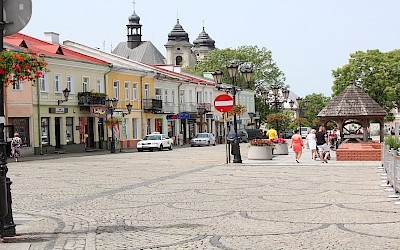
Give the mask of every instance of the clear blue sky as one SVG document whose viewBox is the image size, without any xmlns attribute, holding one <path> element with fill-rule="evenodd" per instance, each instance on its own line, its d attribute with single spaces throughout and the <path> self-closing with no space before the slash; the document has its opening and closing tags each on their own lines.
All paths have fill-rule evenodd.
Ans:
<svg viewBox="0 0 400 250">
<path fill-rule="evenodd" d="M 176 23 L 178 13 L 181 24 L 189 36 L 191 42 L 196 39 L 202 28 L 204 19 L 206 32 L 215 40 L 218 48 L 236 48 L 242 45 L 256 45 L 271 50 L 274 60 L 287 77 L 286 82 L 297 95 L 302 96 L 312 93 L 322 93 L 330 96 L 333 82 L 331 71 L 346 64 L 351 53 L 359 50 L 378 49 L 384 52 L 400 48 L 399 16 L 400 0 L 246 0 L 203 0 L 199 1 L 185 0 L 136 0 L 136 12 L 141 18 L 143 40 L 150 40 L 165 55 L 164 45 L 167 41 L 167 36 Z M 52 0 L 33 0 L 33 11 L 31 20 L 21 32 L 43 40 L 45 32 L 52 31 L 60 34 L 60 40 L 71 40 L 110 51 L 111 46 L 115 47 L 121 41 L 126 41 L 126 25 L 133 10 L 133 0 L 70 0 L 66 1 Z"/>
</svg>

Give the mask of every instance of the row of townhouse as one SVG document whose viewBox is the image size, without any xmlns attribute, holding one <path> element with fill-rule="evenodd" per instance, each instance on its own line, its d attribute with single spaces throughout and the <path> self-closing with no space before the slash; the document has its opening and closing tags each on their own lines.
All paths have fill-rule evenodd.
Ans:
<svg viewBox="0 0 400 250">
<path fill-rule="evenodd" d="M 180 67 L 164 66 L 151 66 L 70 41 L 65 41 L 61 46 L 54 34 L 50 33 L 52 42 L 44 41 L 18 33 L 4 38 L 5 48 L 17 50 L 23 48 L 44 55 L 50 71 L 42 75 L 34 85 L 30 82 L 19 82 L 14 85 L 7 86 L 6 107 L 6 119 L 11 131 L 18 131 L 23 141 L 25 154 L 42 154 L 58 152 L 83 152 L 87 150 L 109 148 L 112 134 L 108 122 L 112 112 L 105 105 L 105 99 L 118 98 L 118 104 L 113 110 L 112 114 L 120 123 L 113 128 L 118 148 L 135 148 L 137 142 L 147 134 L 158 131 L 167 134 L 176 140 L 181 132 L 186 144 L 197 132 L 211 132 L 218 136 L 223 136 L 224 121 L 221 113 L 215 111 L 213 104 L 215 97 L 223 92 L 216 89 L 213 80 L 191 76 L 180 72 Z M 238 119 L 240 127 L 246 127 L 254 113 L 254 91 L 243 90 L 238 94 L 237 101 L 247 107 L 247 112 Z M 68 99 L 64 101 L 63 90 L 67 88 L 70 92 Z M 127 109 L 128 104 L 132 105 L 131 113 Z"/>
</svg>

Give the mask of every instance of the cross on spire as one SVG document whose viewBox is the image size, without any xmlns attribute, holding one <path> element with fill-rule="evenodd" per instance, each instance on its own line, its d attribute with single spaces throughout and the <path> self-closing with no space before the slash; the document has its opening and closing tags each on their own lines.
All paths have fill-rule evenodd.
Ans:
<svg viewBox="0 0 400 250">
<path fill-rule="evenodd" d="M 133 0 L 133 10 L 135 13 L 135 7 L 136 3 L 135 0 Z"/>
</svg>

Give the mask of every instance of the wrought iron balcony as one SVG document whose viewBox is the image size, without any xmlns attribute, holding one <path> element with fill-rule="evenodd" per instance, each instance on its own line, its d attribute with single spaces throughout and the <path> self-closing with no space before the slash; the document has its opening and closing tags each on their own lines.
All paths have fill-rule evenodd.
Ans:
<svg viewBox="0 0 400 250">
<path fill-rule="evenodd" d="M 196 113 L 198 112 L 197 108 L 197 104 L 192 102 L 184 102 L 186 103 L 181 103 L 180 106 L 180 112 L 185 113 Z"/>
<path fill-rule="evenodd" d="M 157 113 L 161 113 L 162 111 L 162 100 L 154 99 L 143 99 L 143 108 L 145 112 Z"/>
<path fill-rule="evenodd" d="M 78 92 L 78 105 L 81 106 L 94 106 L 105 105 L 106 96 L 108 96 L 104 93 L 88 92 Z"/>
<path fill-rule="evenodd" d="M 211 103 L 199 103 L 198 102 L 197 107 L 198 114 L 204 114 L 210 112 L 211 112 Z"/>
</svg>

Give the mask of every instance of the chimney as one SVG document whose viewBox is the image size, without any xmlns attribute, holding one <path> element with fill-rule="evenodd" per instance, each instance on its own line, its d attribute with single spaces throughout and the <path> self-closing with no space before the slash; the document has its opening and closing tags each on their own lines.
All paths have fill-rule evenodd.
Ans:
<svg viewBox="0 0 400 250">
<path fill-rule="evenodd" d="M 51 43 L 56 44 L 60 44 L 59 41 L 59 34 L 54 32 L 44 32 L 45 37 L 45 41 Z"/>
</svg>

